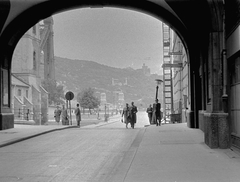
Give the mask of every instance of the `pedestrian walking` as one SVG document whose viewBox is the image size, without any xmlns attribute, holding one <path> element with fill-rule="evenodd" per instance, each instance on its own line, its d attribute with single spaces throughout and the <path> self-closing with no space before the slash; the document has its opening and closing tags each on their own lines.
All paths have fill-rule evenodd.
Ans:
<svg viewBox="0 0 240 182">
<path fill-rule="evenodd" d="M 137 117 L 136 113 L 138 112 L 137 108 L 134 104 L 134 102 L 130 103 L 132 104 L 130 108 L 131 118 L 131 125 L 132 129 L 134 129 L 134 125 L 135 125 L 137 121 Z"/>
<path fill-rule="evenodd" d="M 77 126 L 80 127 L 81 116 L 81 112 L 79 106 L 79 104 L 77 104 L 77 108 L 75 110 L 76 119 L 77 123 Z"/>
<path fill-rule="evenodd" d="M 54 116 L 55 120 L 59 125 L 61 113 L 62 112 L 59 106 L 57 106 L 57 107 L 54 111 Z"/>
<path fill-rule="evenodd" d="M 146 112 L 148 113 L 149 122 L 151 125 L 152 121 L 153 109 L 151 104 L 150 103 L 149 107 L 148 107 Z"/>
<path fill-rule="evenodd" d="M 126 107 L 124 107 L 122 112 L 122 116 L 124 119 L 124 123 L 126 124 L 126 128 L 128 128 L 128 123 L 132 122 L 131 121 L 131 117 L 130 119 L 131 115 L 130 110 L 128 103 L 126 103 Z"/>
<path fill-rule="evenodd" d="M 69 125 L 69 118 L 68 114 L 67 109 L 66 110 L 64 105 L 63 104 L 62 113 L 62 125 Z"/>
<path fill-rule="evenodd" d="M 156 124 L 156 126 L 160 126 L 161 124 L 161 105 L 162 104 L 158 103 L 158 99 L 156 99 L 154 104 L 153 105 L 153 113 L 152 120 L 152 124 Z"/>
</svg>

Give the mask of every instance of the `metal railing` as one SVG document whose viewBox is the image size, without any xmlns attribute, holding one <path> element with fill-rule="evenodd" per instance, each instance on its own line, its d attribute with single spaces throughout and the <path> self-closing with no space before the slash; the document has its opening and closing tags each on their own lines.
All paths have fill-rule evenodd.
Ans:
<svg viewBox="0 0 240 182">
<path fill-rule="evenodd" d="M 20 120 L 24 120 L 28 121 L 33 119 L 34 114 L 38 114 L 33 112 L 35 111 L 28 109 L 22 109 L 18 108 L 20 109 L 14 109 L 13 111 L 14 115 L 14 119 Z"/>
</svg>

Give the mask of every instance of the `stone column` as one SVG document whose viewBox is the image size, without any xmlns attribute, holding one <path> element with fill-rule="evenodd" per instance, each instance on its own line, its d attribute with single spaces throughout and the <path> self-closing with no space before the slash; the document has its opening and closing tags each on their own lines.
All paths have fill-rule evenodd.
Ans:
<svg viewBox="0 0 240 182">
<path fill-rule="evenodd" d="M 0 109 L 0 130 L 2 130 L 12 128 L 14 127 L 14 114 L 12 113 L 11 94 L 12 93 L 10 89 L 11 89 L 11 77 L 10 70 L 8 62 L 8 59 L 4 59 L 4 61 L 2 61 L 2 65 L 0 67 L 0 98 L 1 102 Z"/>
<path fill-rule="evenodd" d="M 205 124 L 204 119 L 204 113 L 207 111 L 203 110 L 200 110 L 199 113 L 199 129 L 203 131 L 204 133 L 205 131 L 205 129 L 204 122 Z"/>
<path fill-rule="evenodd" d="M 205 132 L 204 133 L 205 139 L 205 143 L 211 148 L 218 148 L 225 149 L 229 147 L 229 128 L 228 117 L 228 113 L 204 113 L 205 120 L 204 127 Z"/>
<path fill-rule="evenodd" d="M 222 31 L 216 32 L 211 32 L 209 42 L 210 43 L 209 54 L 209 66 L 210 76 L 209 80 L 210 84 L 209 85 L 210 89 L 208 94 L 210 98 L 210 102 L 207 105 L 207 110 L 204 114 L 204 125 L 205 139 L 205 143 L 211 148 L 229 148 L 229 130 L 228 113 L 223 113 L 222 102 L 222 93 L 223 89 L 222 80 L 222 59 L 221 55 L 222 45 Z"/>
</svg>

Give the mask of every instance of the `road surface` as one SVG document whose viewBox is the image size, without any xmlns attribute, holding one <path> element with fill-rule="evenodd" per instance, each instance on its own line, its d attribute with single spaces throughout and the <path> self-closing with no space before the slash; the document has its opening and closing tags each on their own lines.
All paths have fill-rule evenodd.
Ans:
<svg viewBox="0 0 240 182">
<path fill-rule="evenodd" d="M 138 120 L 135 129 L 126 129 L 124 124 L 119 121 L 98 127 L 91 127 L 75 128 L 53 132 L 5 147 L 0 148 L 0 181 L 3 182 L 19 181 L 30 182 L 59 182 L 63 181 L 65 182 L 104 181 L 111 181 L 113 176 L 116 177 L 116 174 L 126 175 L 139 145 L 145 130 L 145 126 L 149 124 L 146 112 L 138 112 L 137 116 Z"/>
</svg>

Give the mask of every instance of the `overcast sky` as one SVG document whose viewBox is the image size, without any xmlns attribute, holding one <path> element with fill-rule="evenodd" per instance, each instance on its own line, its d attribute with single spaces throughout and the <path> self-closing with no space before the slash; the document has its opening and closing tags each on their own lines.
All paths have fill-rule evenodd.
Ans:
<svg viewBox="0 0 240 182">
<path fill-rule="evenodd" d="M 82 8 L 53 15 L 54 23 L 54 55 L 71 59 L 88 60 L 93 61 L 110 66 L 122 68 L 128 67 L 137 68 L 141 68 L 144 63 L 151 68 L 151 73 L 158 73 L 162 72 L 161 63 L 162 65 L 162 23 L 157 19 L 149 15 L 140 12 L 115 8 L 96 8 L 92 9 L 88 8 Z"/>
</svg>

